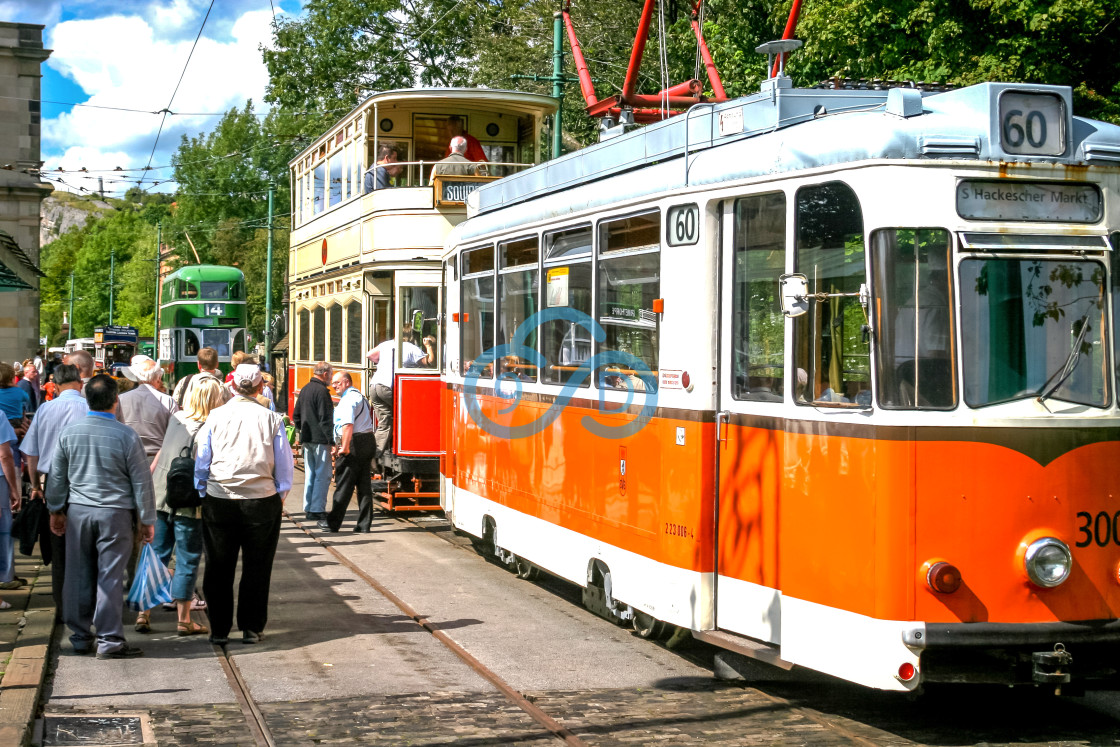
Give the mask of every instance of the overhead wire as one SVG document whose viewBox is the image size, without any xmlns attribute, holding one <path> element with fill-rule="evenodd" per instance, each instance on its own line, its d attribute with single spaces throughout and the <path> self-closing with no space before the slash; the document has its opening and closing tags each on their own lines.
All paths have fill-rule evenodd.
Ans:
<svg viewBox="0 0 1120 747">
<path fill-rule="evenodd" d="M 163 111 L 163 115 L 154 141 L 147 165 L 151 167 L 151 162 L 154 157 L 166 118 L 172 104 L 181 84 L 202 34 L 214 4 L 216 0 L 211 0 L 210 4 L 195 39 L 178 81 L 174 89 L 170 99 Z M 142 184 L 143 180 L 143 176 L 140 183 Z"/>
</svg>

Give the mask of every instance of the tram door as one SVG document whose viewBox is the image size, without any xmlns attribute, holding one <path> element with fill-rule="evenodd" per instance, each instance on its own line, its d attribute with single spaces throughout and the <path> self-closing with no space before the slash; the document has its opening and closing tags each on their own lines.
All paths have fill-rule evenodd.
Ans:
<svg viewBox="0 0 1120 747">
<path fill-rule="evenodd" d="M 443 274 L 439 268 L 428 270 L 401 271 L 396 274 L 393 330 L 397 339 L 396 359 L 399 363 L 394 376 L 394 405 L 393 450 L 399 457 L 438 457 L 441 452 L 440 443 L 441 427 L 440 412 L 441 386 L 439 358 L 443 340 L 441 295 Z M 425 356 L 422 363 L 417 361 L 421 354 Z"/>
<path fill-rule="evenodd" d="M 717 429 L 718 499 L 716 607 L 716 627 L 777 644 L 781 639 L 781 595 L 778 585 L 778 495 L 781 433 L 776 429 L 752 426 L 758 416 L 782 417 L 786 393 L 786 323 L 780 307 L 778 279 L 786 270 L 787 223 L 785 194 L 778 192 L 724 201 L 722 220 L 719 406 Z"/>
</svg>

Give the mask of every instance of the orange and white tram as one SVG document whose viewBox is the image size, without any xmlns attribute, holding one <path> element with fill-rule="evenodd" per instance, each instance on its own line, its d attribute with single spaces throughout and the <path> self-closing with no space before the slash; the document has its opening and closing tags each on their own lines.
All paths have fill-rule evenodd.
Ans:
<svg viewBox="0 0 1120 747">
<path fill-rule="evenodd" d="M 316 361 L 327 361 L 337 370 L 349 371 L 356 387 L 367 394 L 374 367 L 364 355 L 373 347 L 392 338 L 403 345 L 402 327 L 409 324 L 411 341 L 420 346 L 423 337 L 436 337 L 437 358 L 442 350 L 441 256 L 448 231 L 465 218 L 464 197 L 479 186 L 538 163 L 543 119 L 557 109 L 553 98 L 521 92 L 461 89 L 393 90 L 373 95 L 343 117 L 291 161 L 292 225 L 288 274 L 291 328 L 289 357 L 293 406 Z M 406 478 L 403 493 L 427 493 L 434 503 L 439 450 L 437 361 L 427 369 L 408 369 L 405 383 L 393 389 L 398 399 L 409 399 L 394 434 L 392 453 L 378 469 L 386 475 L 432 479 L 427 487 Z M 445 157 L 451 136 L 467 135 L 487 158 L 484 168 L 470 167 L 479 173 L 449 175 L 432 172 L 434 164 Z M 386 147 L 393 149 L 393 161 L 377 188 L 367 189 L 367 171 Z M 424 501 L 406 500 L 394 508 L 422 507 Z"/>
<path fill-rule="evenodd" d="M 796 89 L 780 74 L 757 94 L 692 110 L 484 186 L 468 198 L 469 218 L 450 233 L 446 255 L 442 503 L 453 524 L 525 574 L 538 567 L 584 587 L 587 606 L 649 634 L 662 622 L 685 628 L 701 639 L 786 668 L 797 665 L 875 688 L 910 692 L 926 682 L 1031 683 L 1070 688 L 1115 685 L 1120 677 L 1120 425 L 1117 272 L 1112 266 L 1120 232 L 1120 127 L 1076 117 L 1069 87 L 989 83 L 952 91 Z"/>
</svg>

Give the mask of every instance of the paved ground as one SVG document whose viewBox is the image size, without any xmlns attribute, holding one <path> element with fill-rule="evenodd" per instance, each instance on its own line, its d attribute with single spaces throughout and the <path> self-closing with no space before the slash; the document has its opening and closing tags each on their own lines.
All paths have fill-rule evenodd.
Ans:
<svg viewBox="0 0 1120 747">
<path fill-rule="evenodd" d="M 641 640 L 580 608 L 577 592 L 563 582 L 527 583 L 474 555 L 436 519 L 420 520 L 424 527 L 379 516 L 369 536 L 344 532 L 324 537 L 367 574 L 372 575 L 584 742 L 595 745 L 695 744 L 742 745 L 922 744 L 939 745 L 993 744 L 1120 745 L 1120 700 L 1110 694 L 1056 701 L 1029 691 L 997 689 L 954 690 L 916 702 L 839 683 L 731 684 L 714 681 L 709 668 L 712 650 L 697 644 L 678 652 Z M 453 745 L 556 744 L 556 739 L 297 526 L 287 522 L 280 540 L 266 640 L 256 647 L 233 642 L 229 648 L 278 745 L 361 744 Z M 148 714 L 159 745 L 253 745 L 252 734 L 213 649 L 200 637 L 178 638 L 171 612 L 158 612 L 152 635 L 130 634 L 130 642 L 145 648 L 144 659 L 106 662 L 72 655 L 63 640 L 44 689 L 47 715 L 123 713 Z M 0 648 L 16 626 L 0 613 Z M 49 599 L 40 588 L 24 602 L 33 608 Z M 295 497 L 288 507 L 301 520 Z"/>
</svg>

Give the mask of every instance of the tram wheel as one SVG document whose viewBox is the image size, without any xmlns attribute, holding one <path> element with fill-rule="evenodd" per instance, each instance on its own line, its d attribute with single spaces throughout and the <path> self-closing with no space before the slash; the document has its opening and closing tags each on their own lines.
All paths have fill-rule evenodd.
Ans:
<svg viewBox="0 0 1120 747">
<path fill-rule="evenodd" d="M 518 577 L 524 580 L 533 581 L 539 576 L 539 569 L 534 565 L 522 558 L 518 556 L 515 561 L 515 572 Z"/>
<path fill-rule="evenodd" d="M 640 637 L 644 639 L 657 639 L 662 635 L 665 629 L 665 625 L 663 621 L 659 620 L 644 612 L 635 609 L 632 620 L 632 626 L 635 633 Z"/>
</svg>

